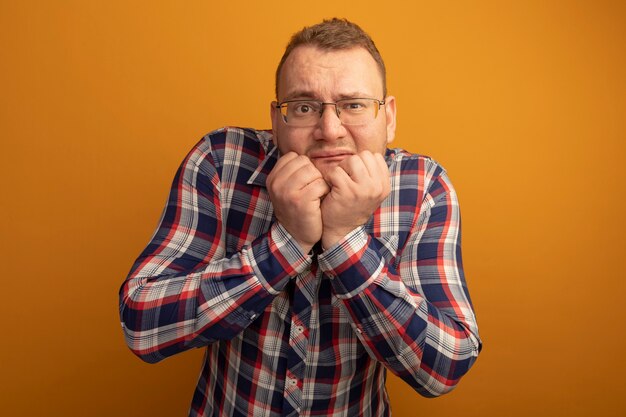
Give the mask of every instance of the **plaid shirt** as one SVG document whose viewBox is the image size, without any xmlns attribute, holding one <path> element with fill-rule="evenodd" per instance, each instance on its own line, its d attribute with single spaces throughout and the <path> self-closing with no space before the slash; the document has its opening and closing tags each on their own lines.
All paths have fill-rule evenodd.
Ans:
<svg viewBox="0 0 626 417">
<path fill-rule="evenodd" d="M 389 401 L 385 386 L 387 368 L 425 396 L 438 396 L 452 389 L 473 363 L 482 347 L 462 268 L 459 211 L 456 194 L 444 170 L 433 160 L 397 149 L 386 151 L 391 180 L 391 193 L 364 226 L 355 229 L 333 247 L 305 254 L 276 220 L 264 181 L 279 157 L 268 132 L 226 127 L 207 135 L 191 150 L 175 176 L 167 204 L 152 240 L 136 261 L 120 292 L 120 313 L 128 347 L 143 360 L 151 363 L 196 346 L 208 348 L 189 416 L 390 416 Z"/>
</svg>

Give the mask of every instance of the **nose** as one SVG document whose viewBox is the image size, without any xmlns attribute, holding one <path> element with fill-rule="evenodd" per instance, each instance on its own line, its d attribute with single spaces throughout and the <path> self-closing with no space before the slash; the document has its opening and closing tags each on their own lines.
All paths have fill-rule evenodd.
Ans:
<svg viewBox="0 0 626 417">
<path fill-rule="evenodd" d="M 335 140 L 346 135 L 346 130 L 338 116 L 336 105 L 329 103 L 325 103 L 316 131 L 317 131 L 317 139 L 322 140 Z"/>
</svg>

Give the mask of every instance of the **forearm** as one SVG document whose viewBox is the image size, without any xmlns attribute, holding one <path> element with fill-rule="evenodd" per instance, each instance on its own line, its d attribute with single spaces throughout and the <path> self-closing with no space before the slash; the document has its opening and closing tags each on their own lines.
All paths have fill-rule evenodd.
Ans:
<svg viewBox="0 0 626 417">
<path fill-rule="evenodd" d="M 380 253 L 388 249 L 360 229 L 356 229 L 339 244 L 320 256 L 320 267 L 333 277 L 333 288 L 352 320 L 355 331 L 371 355 L 425 396 L 436 396 L 448 392 L 470 368 L 479 353 L 481 345 L 471 304 L 467 297 L 462 272 L 454 273 L 459 267 L 448 262 L 448 275 L 444 277 L 429 273 L 429 267 L 416 266 L 422 262 L 427 265 L 426 259 L 419 261 L 410 254 L 398 255 L 401 259 L 396 266 L 388 260 L 394 258 L 391 253 L 386 257 Z M 417 235 L 405 250 L 417 254 Z M 386 241 L 389 246 L 395 242 Z"/>
<path fill-rule="evenodd" d="M 128 346 L 136 354 L 147 362 L 156 362 L 164 358 L 185 350 L 236 336 L 254 320 L 283 288 L 289 279 L 309 267 L 310 262 L 292 242 L 282 227 L 274 225 L 269 232 L 253 241 L 250 246 L 243 249 L 229 258 L 217 260 L 201 266 L 189 273 L 170 273 L 148 276 L 142 274 L 142 270 L 152 269 L 147 263 L 141 270 L 133 271 L 120 290 L 120 315 Z"/>
</svg>

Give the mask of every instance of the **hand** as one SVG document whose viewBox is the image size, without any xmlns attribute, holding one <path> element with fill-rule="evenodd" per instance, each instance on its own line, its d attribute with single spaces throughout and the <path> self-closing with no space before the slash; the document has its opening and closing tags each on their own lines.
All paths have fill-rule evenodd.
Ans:
<svg viewBox="0 0 626 417">
<path fill-rule="evenodd" d="M 382 155 L 373 153 L 369 151 L 364 151 L 345 159 L 327 176 L 331 187 L 330 193 L 324 198 L 321 206 L 323 227 L 322 238 L 322 247 L 328 248 L 337 242 L 354 229 L 366 223 L 373 213 L 390 193 L 390 180 L 388 168 Z"/>
<path fill-rule="evenodd" d="M 305 155 L 299 155 L 294 152 L 289 152 L 279 159 L 267 178 L 267 187 L 277 220 L 293 237 L 305 253 L 309 252 L 315 243 L 321 239 L 322 229 L 321 200 L 330 190 L 321 173 Z"/>
</svg>

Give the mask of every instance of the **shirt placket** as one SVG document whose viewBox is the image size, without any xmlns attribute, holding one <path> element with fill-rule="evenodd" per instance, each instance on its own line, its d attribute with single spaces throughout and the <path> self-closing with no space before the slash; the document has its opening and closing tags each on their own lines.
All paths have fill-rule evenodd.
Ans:
<svg viewBox="0 0 626 417">
<path fill-rule="evenodd" d="M 289 343 L 290 347 L 288 357 L 284 394 L 286 400 L 283 415 L 288 416 L 299 416 L 303 401 L 302 396 L 307 354 L 309 342 L 310 331 L 309 327 L 312 309 L 318 288 L 315 272 L 312 270 L 295 278 L 292 301 L 292 311 Z"/>
</svg>

